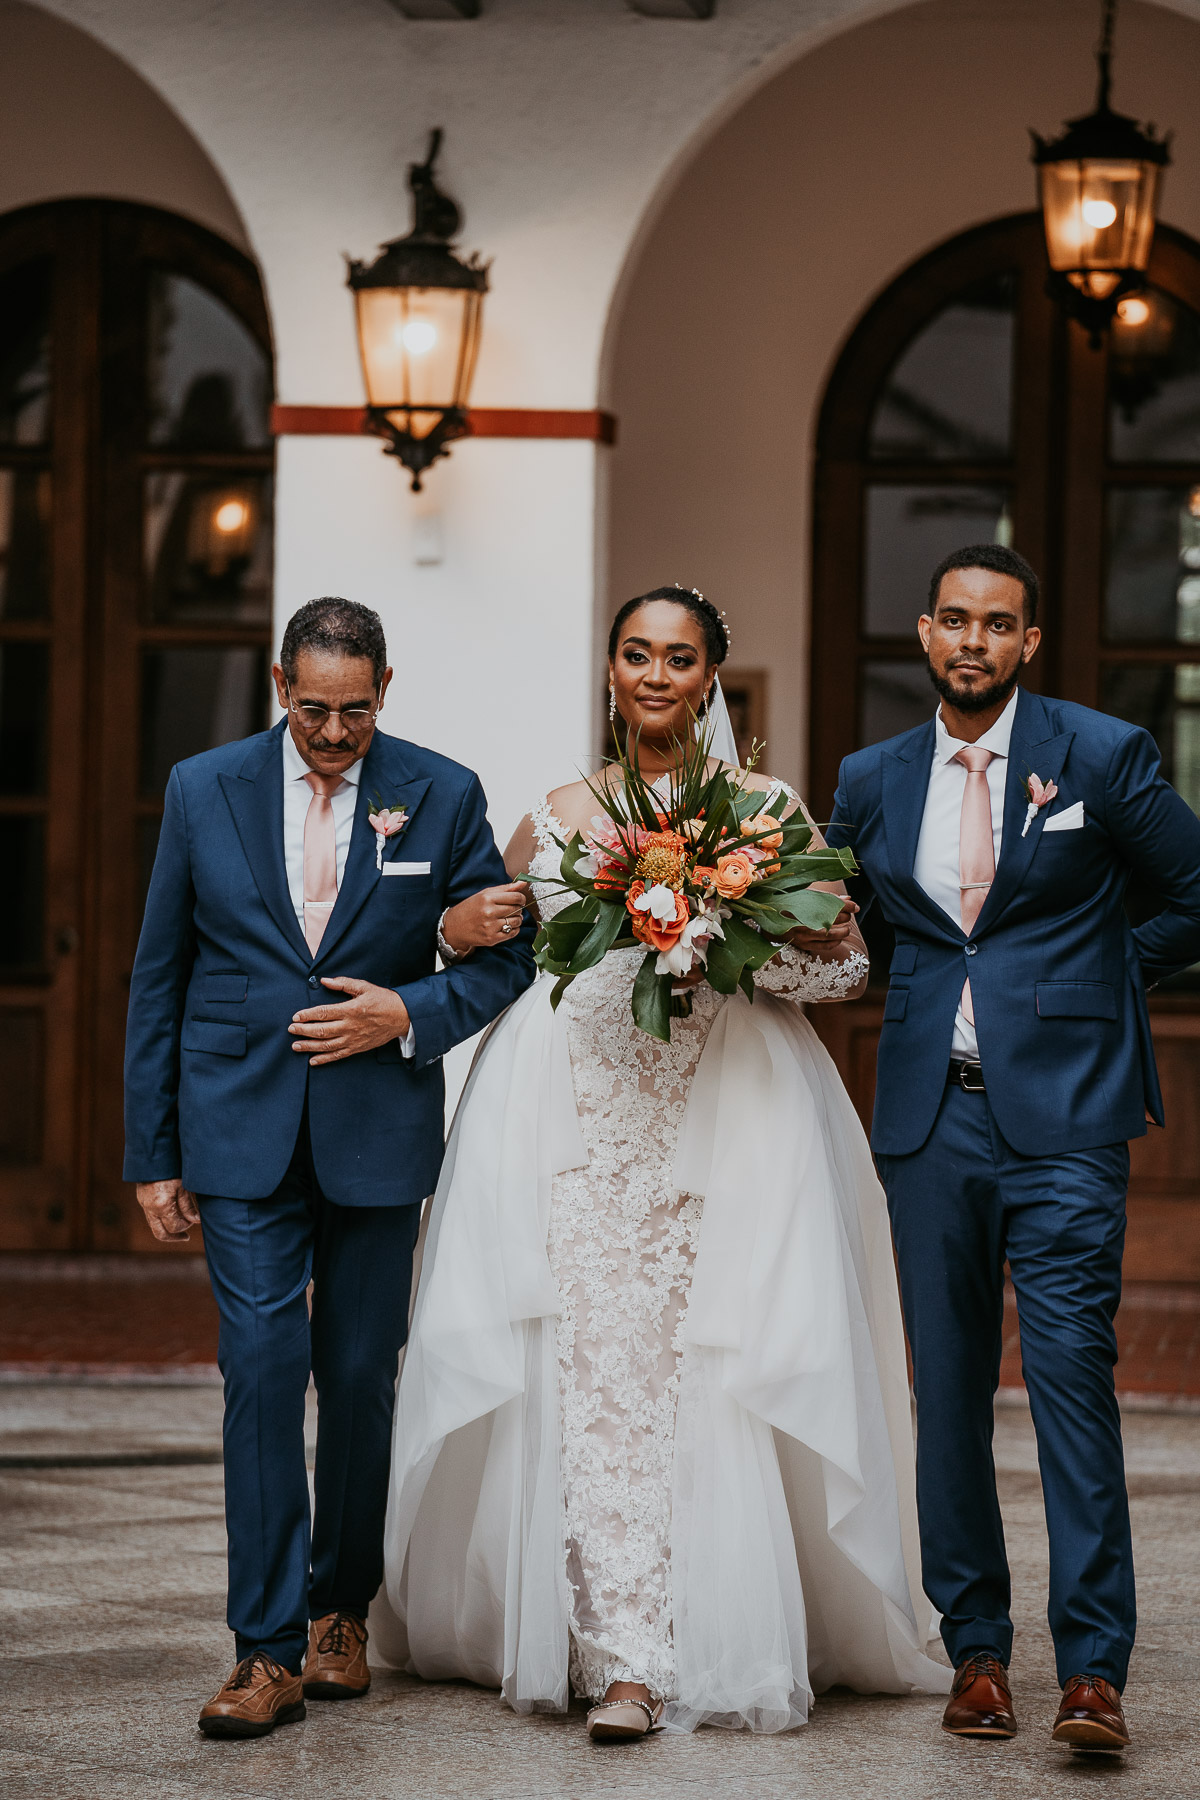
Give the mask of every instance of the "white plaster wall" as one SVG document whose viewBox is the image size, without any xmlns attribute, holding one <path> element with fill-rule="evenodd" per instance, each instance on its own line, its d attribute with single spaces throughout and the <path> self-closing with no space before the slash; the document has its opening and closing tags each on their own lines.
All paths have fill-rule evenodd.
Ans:
<svg viewBox="0 0 1200 1800">
<path fill-rule="evenodd" d="M 384 0 L 42 0 L 45 11 L 88 31 L 142 76 L 185 121 L 229 187 L 262 270 L 275 336 L 279 398 L 286 403 L 355 404 L 362 394 L 342 252 L 362 255 L 409 224 L 405 172 L 434 123 L 445 127 L 444 180 L 466 208 L 464 243 L 495 258 L 474 401 L 483 406 L 586 408 L 599 403 L 602 347 L 612 295 L 638 225 L 696 133 L 790 46 L 864 10 L 869 0 L 724 0 L 711 25 L 644 20 L 616 0 L 488 0 L 483 19 L 469 24 L 408 22 Z M 533 793 L 571 773 L 593 744 L 597 461 L 607 453 L 585 444 L 479 441 L 462 445 L 429 477 L 427 506 L 441 511 L 446 561 L 436 570 L 413 566 L 414 501 L 399 470 L 371 444 L 312 439 L 280 448 L 277 616 L 322 587 L 378 602 L 392 643 L 408 646 L 417 669 L 393 726 L 481 766 L 502 840 Z"/>
<path fill-rule="evenodd" d="M 40 202 L 84 195 L 133 201 L 181 213 L 247 250 L 249 246 L 237 207 L 206 153 L 182 121 L 133 69 L 89 34 L 18 0 L 0 0 L 0 212 Z"/>
<path fill-rule="evenodd" d="M 866 306 L 907 264 L 944 239 L 991 217 L 1028 210 L 1037 203 L 1026 126 L 1051 134 L 1065 117 L 1091 110 L 1097 11 L 1092 0 L 934 0 L 872 21 L 827 41 L 760 88 L 701 148 L 667 199 L 627 273 L 610 349 L 609 396 L 623 427 L 610 470 L 609 606 L 664 580 L 694 581 L 730 610 L 736 664 L 773 668 L 767 763 L 775 772 L 803 783 L 806 764 L 812 444 L 824 386 L 843 341 Z M 1130 2 L 1120 9 L 1115 101 L 1120 110 L 1176 128 L 1174 164 L 1166 176 L 1163 218 L 1200 237 L 1200 29 L 1180 11 Z M 832 796 L 813 795 L 819 812 Z"/>
<path fill-rule="evenodd" d="M 477 23 L 411 23 L 384 0 L 42 0 L 42 11 L 89 33 L 130 66 L 188 127 L 226 187 L 262 269 L 275 336 L 282 401 L 351 404 L 362 396 L 341 252 L 361 254 L 408 225 L 405 169 L 434 123 L 446 127 L 445 181 L 466 207 L 465 243 L 495 258 L 475 397 L 480 405 L 587 407 L 606 401 L 605 329 L 633 244 L 649 243 L 698 144 L 780 69 L 857 22 L 894 11 L 895 0 L 722 0 L 711 24 L 643 20 L 617 0 L 489 0 Z M 430 476 L 427 505 L 442 512 L 446 559 L 437 570 L 413 566 L 413 528 L 419 510 L 397 469 L 371 444 L 313 440 L 281 448 L 278 613 L 321 587 L 378 599 L 393 643 L 414 647 L 402 729 L 481 765 L 502 837 L 529 793 L 573 764 L 592 741 L 596 464 L 608 454 L 583 444 L 467 442 Z M 1027 177 L 991 170 L 996 142 L 968 173 L 964 145 L 979 159 L 981 113 L 998 118 L 1014 143 L 1026 117 L 1050 126 L 1087 93 L 1084 69 L 1049 80 L 1036 45 L 1044 14 L 1068 13 L 1085 64 L 1091 9 L 1066 0 L 956 0 L 952 9 L 987 43 L 992 29 L 1022 42 L 1020 91 L 990 98 L 994 56 L 985 57 L 983 91 L 947 93 L 926 79 L 924 115 L 902 93 L 913 69 L 832 96 L 810 86 L 802 96 L 840 136 L 881 135 L 850 94 L 870 93 L 901 129 L 876 172 L 900 219 L 881 250 L 834 169 L 784 188 L 745 250 L 754 267 L 783 266 L 811 310 L 802 319 L 814 369 L 874 284 L 967 212 L 980 217 Z M 663 454 L 641 459 L 645 509 L 671 528 L 650 549 L 685 550 L 695 579 L 732 585 L 709 548 L 736 512 L 730 544 L 762 543 L 765 557 L 737 585 L 762 597 L 764 620 L 782 636 L 802 689 L 803 445 L 812 375 L 787 371 L 778 402 L 796 413 L 799 434 L 744 462 L 704 451 L 702 502 L 680 527 L 679 488 L 691 482 L 701 452 L 680 449 L 696 418 L 696 365 L 675 357 L 679 428 Z M 829 266 L 804 262 L 794 221 L 819 215 Z M 784 773 L 799 767 L 800 728 L 794 719 L 779 744 Z M 845 38 L 838 67 L 852 84 L 862 46 Z M 936 145 L 934 182 L 961 195 L 953 204 L 921 189 Z M 1172 0 L 1176 10 L 1200 17 L 1200 0 Z M 640 442 L 632 402 L 625 443 Z M 726 358 L 727 334 L 717 331 L 713 355 Z M 712 436 L 715 421 L 703 400 L 701 426 Z M 738 659 L 754 646 L 743 624 Z"/>
</svg>

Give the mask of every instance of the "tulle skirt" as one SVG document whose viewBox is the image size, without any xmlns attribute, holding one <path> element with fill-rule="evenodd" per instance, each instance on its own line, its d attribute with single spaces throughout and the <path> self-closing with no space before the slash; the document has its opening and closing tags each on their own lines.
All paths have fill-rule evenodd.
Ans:
<svg viewBox="0 0 1200 1800">
<path fill-rule="evenodd" d="M 838 1682 L 864 1692 L 947 1691 L 952 1673 L 928 1654 L 937 1630 L 920 1585 L 912 1423 L 901 1321 L 885 1204 L 859 1122 L 834 1067 L 803 1015 L 790 1003 L 759 993 L 752 1006 L 739 992 L 719 1010 L 691 1083 L 676 1153 L 675 1187 L 704 1201 L 685 1323 L 672 1477 L 670 1558 L 676 1691 L 665 1716 L 677 1730 L 704 1723 L 776 1731 L 804 1723 L 814 1694 Z M 567 1583 L 555 1327 L 559 1300 L 546 1248 L 554 1175 L 585 1166 L 564 1018 L 549 1007 L 550 982 L 538 981 L 491 1029 L 464 1089 L 429 1218 L 410 1339 L 398 1391 L 385 1545 L 385 1583 L 370 1615 L 374 1658 L 430 1679 L 464 1678 L 499 1689 L 517 1711 L 562 1710 L 568 1703 L 568 1626 L 573 1596 Z"/>
</svg>

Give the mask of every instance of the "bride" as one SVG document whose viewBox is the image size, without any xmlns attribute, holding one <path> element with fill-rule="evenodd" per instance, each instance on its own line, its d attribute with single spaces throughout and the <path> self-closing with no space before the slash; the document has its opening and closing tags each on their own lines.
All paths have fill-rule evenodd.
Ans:
<svg viewBox="0 0 1200 1800">
<path fill-rule="evenodd" d="M 370 1621 L 381 1660 L 432 1680 L 459 1677 L 498 1688 L 517 1711 L 565 1709 L 570 1690 L 590 1703 L 589 1734 L 612 1740 L 707 1723 L 776 1732 L 805 1722 L 813 1694 L 839 1682 L 865 1692 L 947 1691 L 951 1672 L 925 1654 L 934 1628 L 920 1585 L 907 1370 L 886 1211 L 863 1134 L 839 1078 L 798 1003 L 853 998 L 864 988 L 868 961 L 849 906 L 830 933 L 798 933 L 755 978 L 755 1002 L 695 984 L 692 1010 L 664 1045 L 634 1025 L 629 998 L 643 949 L 611 952 L 550 1007 L 551 980 L 542 978 L 491 1028 L 463 1092 L 432 1210 L 396 1413 L 384 1584 Z M 706 704 L 725 713 L 716 674 L 729 646 L 721 614 L 697 592 L 667 587 L 627 603 L 614 621 L 609 647 L 612 702 L 646 777 L 670 784 L 680 739 Z M 446 915 L 445 938 L 458 953 L 503 941 L 529 896 L 516 877 L 528 870 L 543 918 L 573 897 L 556 892 L 561 840 L 588 827 L 596 806 L 582 780 L 553 791 L 522 820 L 505 856 L 513 885 L 473 897 Z M 749 776 L 780 811 L 800 804 L 785 784 Z"/>
</svg>

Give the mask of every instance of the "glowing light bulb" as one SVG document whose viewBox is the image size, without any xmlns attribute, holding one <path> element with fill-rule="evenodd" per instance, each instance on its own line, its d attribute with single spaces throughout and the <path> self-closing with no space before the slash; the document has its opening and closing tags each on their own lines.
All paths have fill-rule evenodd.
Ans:
<svg viewBox="0 0 1200 1800">
<path fill-rule="evenodd" d="M 213 516 L 213 522 L 217 530 L 226 534 L 232 534 L 242 529 L 247 523 L 249 516 L 249 509 L 245 501 L 231 499 L 222 503 L 216 510 Z"/>
<path fill-rule="evenodd" d="M 1082 205 L 1082 213 L 1085 223 L 1095 230 L 1103 230 L 1112 225 L 1117 217 L 1117 208 L 1111 201 L 1100 199 L 1085 199 Z"/>
<path fill-rule="evenodd" d="M 412 320 L 402 328 L 402 342 L 411 355 L 420 356 L 429 352 L 433 347 L 437 338 L 436 327 L 426 320 Z"/>
<path fill-rule="evenodd" d="M 1147 301 L 1140 297 L 1128 297 L 1118 303 L 1117 316 L 1124 325 L 1135 328 L 1144 325 L 1150 317 L 1150 307 Z"/>
</svg>

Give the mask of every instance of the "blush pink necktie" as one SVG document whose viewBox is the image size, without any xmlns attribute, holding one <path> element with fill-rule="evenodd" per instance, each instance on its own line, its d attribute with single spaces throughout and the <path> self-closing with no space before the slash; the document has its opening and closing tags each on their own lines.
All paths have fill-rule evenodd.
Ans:
<svg viewBox="0 0 1200 1800">
<path fill-rule="evenodd" d="M 310 772 L 303 777 L 314 793 L 305 819 L 303 865 L 304 923 L 305 938 L 314 957 L 317 953 L 338 893 L 337 876 L 336 833 L 331 800 L 343 785 L 343 778 Z"/>
<path fill-rule="evenodd" d="M 995 876 L 995 856 L 990 793 L 986 772 L 996 753 L 972 745 L 959 751 L 953 759 L 967 770 L 960 820 L 960 909 L 963 928 L 967 935 L 971 934 Z M 969 1022 L 975 1022 L 969 979 L 962 991 L 962 1011 Z"/>
</svg>

